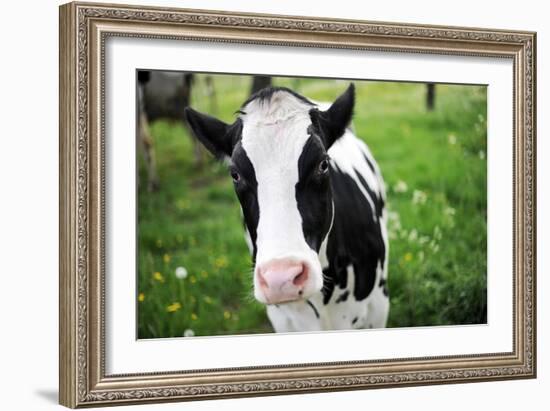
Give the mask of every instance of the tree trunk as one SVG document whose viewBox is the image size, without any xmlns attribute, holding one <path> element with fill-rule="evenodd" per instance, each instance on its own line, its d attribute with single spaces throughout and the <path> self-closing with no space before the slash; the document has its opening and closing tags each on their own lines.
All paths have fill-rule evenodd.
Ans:
<svg viewBox="0 0 550 411">
<path fill-rule="evenodd" d="M 427 83 L 426 105 L 427 110 L 429 111 L 433 111 L 435 104 L 435 84 L 433 83 Z"/>
<path fill-rule="evenodd" d="M 253 76 L 251 91 L 250 93 L 251 95 L 262 89 L 271 85 L 272 79 L 270 76 Z"/>
</svg>

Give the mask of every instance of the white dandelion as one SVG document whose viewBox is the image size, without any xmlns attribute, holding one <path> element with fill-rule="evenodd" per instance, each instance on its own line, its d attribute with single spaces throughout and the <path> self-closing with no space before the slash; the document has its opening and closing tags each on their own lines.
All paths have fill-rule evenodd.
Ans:
<svg viewBox="0 0 550 411">
<path fill-rule="evenodd" d="M 426 236 L 420 236 L 418 240 L 418 242 L 420 245 L 424 245 L 430 241 L 430 237 Z"/>
<path fill-rule="evenodd" d="M 388 229 L 390 237 L 390 238 L 395 239 L 397 236 L 398 231 L 401 230 L 401 226 L 400 217 L 398 213 L 390 210 L 387 215 L 388 219 Z"/>
<path fill-rule="evenodd" d="M 444 214 L 448 217 L 452 217 L 456 214 L 456 210 L 452 207 L 446 207 L 444 210 Z"/>
<path fill-rule="evenodd" d="M 434 231 L 434 236 L 435 240 L 441 240 L 442 238 L 442 231 L 439 226 L 435 226 Z"/>
<path fill-rule="evenodd" d="M 437 253 L 439 250 L 439 244 L 434 240 L 432 240 L 429 245 L 430 249 L 435 253 Z"/>
<path fill-rule="evenodd" d="M 185 267 L 179 266 L 181 267 L 177 267 L 175 271 L 175 274 L 178 279 L 184 279 L 188 276 L 188 272 Z"/>
<path fill-rule="evenodd" d="M 427 195 L 425 192 L 418 190 L 414 190 L 412 198 L 412 203 L 416 205 L 420 205 L 425 204 L 427 199 Z"/>
<path fill-rule="evenodd" d="M 405 181 L 399 180 L 394 186 L 393 188 L 395 193 L 402 193 L 407 192 L 408 188 L 408 187 Z"/>
<path fill-rule="evenodd" d="M 191 329 L 186 329 L 183 334 L 184 337 L 191 337 L 195 336 L 195 334 L 193 330 Z"/>
<path fill-rule="evenodd" d="M 449 134 L 448 137 L 448 143 L 451 145 L 455 145 L 457 141 L 457 139 L 455 135 L 453 134 Z"/>
<path fill-rule="evenodd" d="M 399 213 L 395 211 L 389 210 L 387 214 L 388 219 L 388 223 L 389 222 L 399 221 L 400 219 Z"/>
</svg>

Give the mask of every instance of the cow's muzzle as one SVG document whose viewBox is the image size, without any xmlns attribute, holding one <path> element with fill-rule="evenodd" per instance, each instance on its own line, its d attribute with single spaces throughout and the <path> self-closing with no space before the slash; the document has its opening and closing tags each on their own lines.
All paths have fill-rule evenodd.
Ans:
<svg viewBox="0 0 550 411">
<path fill-rule="evenodd" d="M 303 298 L 308 287 L 308 283 L 310 279 L 310 270 L 307 263 L 303 261 L 291 259 L 275 259 L 262 264 L 256 269 L 256 283 L 260 290 L 259 294 L 265 298 L 265 303 L 270 304 L 276 304 L 298 300 Z"/>
</svg>

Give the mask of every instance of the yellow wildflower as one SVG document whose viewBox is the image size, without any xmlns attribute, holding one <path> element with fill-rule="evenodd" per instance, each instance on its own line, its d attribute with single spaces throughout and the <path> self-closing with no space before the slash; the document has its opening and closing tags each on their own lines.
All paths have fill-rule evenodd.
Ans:
<svg viewBox="0 0 550 411">
<path fill-rule="evenodd" d="M 181 199 L 176 202 L 176 204 L 177 208 L 181 210 L 185 210 L 190 208 L 190 203 L 189 201 L 184 199 Z"/>
<path fill-rule="evenodd" d="M 191 315 L 191 319 L 195 321 L 196 319 L 197 321 L 198 317 L 196 313 L 192 313 Z"/>
<path fill-rule="evenodd" d="M 227 320 L 231 318 L 231 313 L 229 311 L 225 310 L 223 314 L 224 318 Z"/>
<path fill-rule="evenodd" d="M 144 293 L 139 293 L 138 297 L 138 301 L 141 302 L 143 302 L 145 300 L 145 296 Z"/>
<path fill-rule="evenodd" d="M 166 311 L 169 312 L 173 312 L 178 311 L 181 307 L 181 303 L 177 302 L 174 302 L 166 307 Z"/>
<path fill-rule="evenodd" d="M 153 277 L 155 280 L 163 283 L 165 281 L 163 275 L 159 272 L 154 272 Z"/>
<path fill-rule="evenodd" d="M 214 263 L 217 268 L 223 268 L 227 266 L 228 262 L 227 258 L 225 256 L 221 256 L 217 258 L 216 259 Z"/>
<path fill-rule="evenodd" d="M 407 263 L 408 262 L 412 261 L 413 257 L 413 254 L 411 252 L 407 252 L 404 257 L 404 259 Z"/>
<path fill-rule="evenodd" d="M 210 304 L 212 304 L 213 301 L 212 301 L 211 297 L 207 296 L 204 296 L 204 299 L 205 303 Z"/>
</svg>

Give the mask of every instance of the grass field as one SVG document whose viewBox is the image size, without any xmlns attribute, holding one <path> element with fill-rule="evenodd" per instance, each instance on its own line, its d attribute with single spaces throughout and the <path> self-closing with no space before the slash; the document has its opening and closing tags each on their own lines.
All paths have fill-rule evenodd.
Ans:
<svg viewBox="0 0 550 411">
<path fill-rule="evenodd" d="M 486 88 L 475 86 L 437 85 L 435 111 L 428 112 L 425 107 L 426 86 L 422 84 L 378 82 L 355 82 L 357 92 L 354 125 L 357 135 L 366 141 L 380 166 L 386 182 L 390 222 L 389 286 L 391 301 L 389 327 L 485 323 L 486 315 Z M 138 337 L 145 338 L 272 332 L 263 306 L 253 300 L 250 256 L 245 243 L 239 205 L 225 166 L 210 159 L 200 167 L 193 162 L 193 145 L 187 130 L 180 124 L 158 121 L 151 125 L 161 185 L 158 192 L 148 193 L 142 183 L 138 198 Z M 251 78 L 244 76 L 214 76 L 217 104 L 213 104 L 204 91 L 204 79 L 199 75 L 194 86 L 191 106 L 230 122 L 234 120 L 234 113 L 248 96 Z M 277 79 L 273 83 L 286 86 L 316 101 L 333 101 L 346 87 L 349 82 L 308 79 Z M 140 180 L 145 181 L 144 169 L 140 166 Z"/>
</svg>

